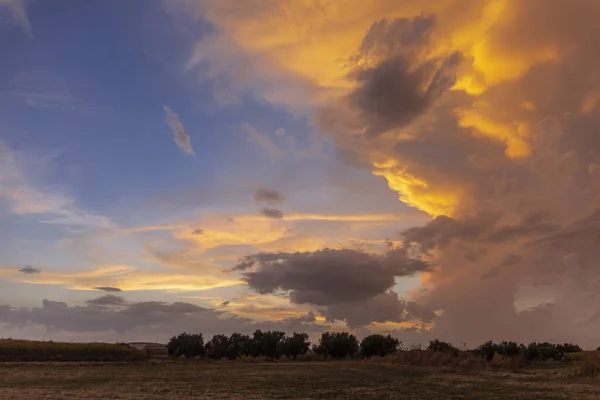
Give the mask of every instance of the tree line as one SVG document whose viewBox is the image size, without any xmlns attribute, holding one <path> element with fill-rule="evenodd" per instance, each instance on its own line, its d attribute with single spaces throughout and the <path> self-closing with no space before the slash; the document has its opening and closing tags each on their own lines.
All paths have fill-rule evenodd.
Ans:
<svg viewBox="0 0 600 400">
<path fill-rule="evenodd" d="M 284 356 L 295 359 L 310 352 L 316 356 L 325 359 L 342 359 L 352 357 L 382 357 L 394 354 L 399 351 L 401 342 L 390 335 L 372 334 L 359 341 L 356 336 L 347 332 L 323 332 L 317 344 L 311 344 L 307 333 L 295 333 L 288 335 L 281 331 L 265 331 L 257 330 L 251 335 L 235 333 L 229 336 L 221 334 L 213 336 L 209 341 L 205 342 L 202 333 L 182 333 L 171 338 L 167 346 L 169 355 L 173 357 L 220 359 L 234 360 L 243 357 L 265 358 L 271 360 L 278 359 Z M 440 352 L 470 352 L 489 361 L 496 354 L 503 356 L 522 356 L 530 361 L 543 360 L 563 360 L 565 354 L 581 352 L 581 348 L 573 344 L 531 343 L 527 345 L 506 341 L 498 343 L 487 342 L 472 350 L 460 350 L 449 343 L 438 340 L 432 340 L 427 347 L 413 350 Z"/>
<path fill-rule="evenodd" d="M 229 337 L 222 334 L 216 335 L 205 343 L 202 333 L 183 333 L 172 337 L 167 345 L 169 355 L 175 357 L 221 359 L 225 358 L 232 360 L 243 357 L 262 357 L 273 360 L 286 356 L 294 359 L 311 351 L 318 356 L 339 359 L 355 356 L 359 353 L 364 357 L 383 356 L 395 353 L 401 343 L 389 335 L 370 335 L 359 342 L 355 335 L 345 332 L 326 332 L 322 334 L 318 344 L 311 345 L 308 334 L 304 333 L 294 333 L 288 336 L 283 331 L 266 331 L 256 330 L 252 336 L 238 333 L 234 333 Z"/>
</svg>

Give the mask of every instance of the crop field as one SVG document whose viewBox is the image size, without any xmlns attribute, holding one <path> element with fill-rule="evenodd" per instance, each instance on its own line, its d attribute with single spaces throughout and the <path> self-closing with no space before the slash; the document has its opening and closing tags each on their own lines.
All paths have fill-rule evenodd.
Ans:
<svg viewBox="0 0 600 400">
<path fill-rule="evenodd" d="M 548 365 L 525 369 L 519 373 L 482 371 L 460 374 L 422 367 L 413 367 L 377 362 L 224 362 L 217 362 L 67 363 L 0 363 L 0 399 L 22 400 L 29 399 L 289 399 L 513 399 L 600 399 L 600 384 L 587 378 L 573 377 L 573 365 Z"/>
</svg>

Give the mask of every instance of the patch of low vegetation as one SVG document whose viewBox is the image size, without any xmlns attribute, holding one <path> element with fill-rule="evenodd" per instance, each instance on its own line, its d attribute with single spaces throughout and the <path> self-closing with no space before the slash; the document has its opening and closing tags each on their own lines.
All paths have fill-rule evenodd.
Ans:
<svg viewBox="0 0 600 400">
<path fill-rule="evenodd" d="M 67 343 L 47 341 L 35 341 L 4 339 L 0 339 L 0 362 L 28 362 L 33 361 L 42 362 L 46 361 L 95 362 L 112 362 L 135 361 L 142 361 L 146 359 L 145 354 L 138 350 L 122 344 L 90 343 Z"/>
</svg>

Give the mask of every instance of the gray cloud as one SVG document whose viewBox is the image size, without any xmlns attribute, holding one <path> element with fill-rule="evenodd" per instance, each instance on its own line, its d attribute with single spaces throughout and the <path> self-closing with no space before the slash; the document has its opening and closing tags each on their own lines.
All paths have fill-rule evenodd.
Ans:
<svg viewBox="0 0 600 400">
<path fill-rule="evenodd" d="M 99 287 L 94 287 L 93 289 L 102 291 L 111 292 L 122 292 L 122 289 L 117 287 L 107 286 L 97 286 Z"/>
<path fill-rule="evenodd" d="M 338 303 L 327 307 L 322 311 L 327 321 L 333 322 L 336 320 L 345 321 L 350 328 L 354 328 L 367 325 L 374 323 L 393 322 L 402 322 L 412 320 L 420 320 L 426 322 L 432 321 L 435 317 L 435 312 L 424 308 L 413 301 L 408 302 L 400 298 L 396 292 L 392 291 L 388 291 L 377 295 L 369 299 L 357 302 Z"/>
<path fill-rule="evenodd" d="M 21 272 L 27 274 L 37 274 L 41 272 L 40 270 L 29 265 L 25 267 L 18 270 Z"/>
<path fill-rule="evenodd" d="M 204 230 L 202 229 L 196 229 L 191 232 L 195 235 L 200 235 L 204 234 Z"/>
<path fill-rule="evenodd" d="M 279 219 L 283 218 L 284 214 L 282 210 L 271 208 L 265 208 L 261 210 L 261 214 L 269 218 L 275 219 Z"/>
<path fill-rule="evenodd" d="M 273 205 L 279 204 L 285 201 L 285 196 L 281 193 L 276 190 L 272 190 L 261 188 L 254 193 L 254 197 L 255 201 L 260 202 L 264 202 Z"/>
<path fill-rule="evenodd" d="M 91 305 L 104 306 L 122 306 L 127 304 L 126 300 L 122 297 L 108 294 L 104 296 L 87 301 L 86 303 Z"/>
<path fill-rule="evenodd" d="M 454 85 L 456 68 L 461 58 L 459 53 L 454 53 L 444 58 L 425 61 L 419 61 L 421 49 L 429 43 L 429 35 L 435 25 L 435 18 L 431 16 L 421 16 L 411 19 L 382 20 L 373 24 L 360 46 L 355 62 L 360 65 L 360 60 L 381 59 L 377 65 L 355 70 L 351 75 L 358 86 L 348 97 L 349 106 L 358 111 L 365 127 L 367 135 L 375 136 L 396 128 L 404 126 L 429 109 L 440 96 Z"/>
<path fill-rule="evenodd" d="M 172 132 L 173 133 L 175 142 L 179 148 L 189 155 L 193 155 L 195 154 L 191 144 L 190 136 L 186 133 L 177 113 L 173 111 L 165 105 L 164 108 L 167 117 L 166 121 Z"/>
<path fill-rule="evenodd" d="M 392 249 L 384 255 L 375 255 L 356 250 L 344 249 L 345 250 L 323 249 L 315 252 L 293 253 L 260 253 L 243 258 L 235 268 L 242 270 L 257 267 L 255 271 L 244 272 L 245 280 L 251 288 L 262 294 L 289 291 L 291 301 L 295 303 L 308 303 L 325 306 L 339 303 L 366 300 L 386 291 L 394 285 L 396 276 L 409 276 L 417 272 L 427 271 L 429 267 L 425 262 L 410 258 L 403 249 Z"/>
<path fill-rule="evenodd" d="M 328 326 L 316 324 L 316 317 L 312 313 L 299 317 L 286 318 L 278 320 L 256 322 L 250 319 L 227 314 L 222 311 L 211 310 L 187 303 L 142 302 L 134 303 L 126 303 L 116 296 L 110 295 L 88 301 L 86 306 L 70 306 L 64 302 L 44 300 L 41 307 L 27 308 L 12 307 L 8 305 L 0 305 L 0 332 L 17 330 L 23 332 L 36 327 L 42 327 L 55 335 L 59 335 L 63 332 L 74 332 L 80 334 L 90 334 L 97 333 L 105 336 L 114 333 L 119 340 L 132 340 L 132 337 L 164 341 L 173 335 L 183 332 L 200 331 L 207 337 L 220 333 L 229 334 L 234 332 L 251 333 L 256 329 L 269 330 L 282 330 L 288 332 L 299 331 L 313 333 L 322 331 Z"/>
</svg>

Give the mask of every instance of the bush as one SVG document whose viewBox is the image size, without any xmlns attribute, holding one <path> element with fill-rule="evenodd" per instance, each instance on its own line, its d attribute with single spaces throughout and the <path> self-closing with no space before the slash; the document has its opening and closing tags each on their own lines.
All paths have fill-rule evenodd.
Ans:
<svg viewBox="0 0 600 400">
<path fill-rule="evenodd" d="M 370 358 L 374 356 L 381 357 L 393 354 L 397 351 L 398 347 L 400 344 L 399 340 L 394 338 L 389 335 L 385 336 L 379 334 L 376 334 L 365 337 L 360 344 L 360 348 L 362 356 L 366 358 Z"/>
<path fill-rule="evenodd" d="M 137 349 L 119 344 L 91 343 L 70 343 L 52 342 L 0 339 L 0 362 L 59 361 L 81 362 L 85 361 L 104 362 L 141 361 L 146 359 L 145 354 Z"/>
<path fill-rule="evenodd" d="M 441 341 L 437 339 L 436 340 L 430 341 L 427 350 L 435 352 L 447 352 L 458 353 L 459 351 L 458 349 L 451 344 L 446 342 Z"/>
<path fill-rule="evenodd" d="M 320 338 L 318 346 L 313 346 L 313 351 L 317 354 L 323 357 L 327 357 L 328 356 L 334 359 L 343 359 L 355 355 L 359 349 L 359 344 L 357 338 L 353 335 L 346 332 L 337 332 L 333 333 L 329 332 L 324 332 Z"/>
<path fill-rule="evenodd" d="M 169 356 L 177 357 L 184 356 L 187 358 L 201 357 L 205 357 L 205 348 L 202 334 L 200 333 L 194 334 L 182 333 L 177 336 L 173 336 L 167 344 L 167 348 Z"/>
</svg>

